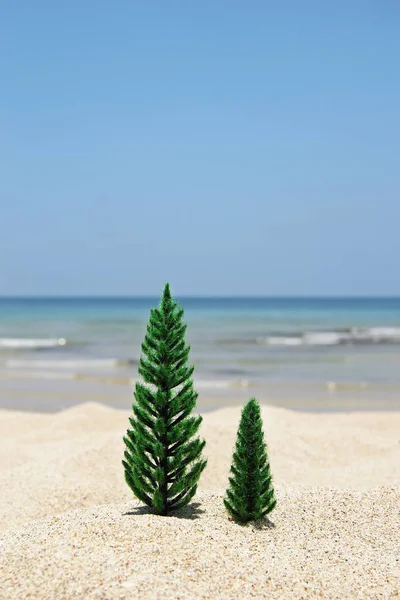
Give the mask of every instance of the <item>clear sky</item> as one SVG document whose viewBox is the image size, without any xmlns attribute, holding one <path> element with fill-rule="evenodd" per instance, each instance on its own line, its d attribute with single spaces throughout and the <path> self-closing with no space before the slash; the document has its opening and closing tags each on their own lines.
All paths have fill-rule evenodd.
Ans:
<svg viewBox="0 0 400 600">
<path fill-rule="evenodd" d="M 75 294 L 158 294 L 166 279 L 178 295 L 400 295 L 400 3 L 395 0 L 298 1 L 236 0 L 113 0 L 12 0 L 0 4 L 0 295 Z"/>
</svg>

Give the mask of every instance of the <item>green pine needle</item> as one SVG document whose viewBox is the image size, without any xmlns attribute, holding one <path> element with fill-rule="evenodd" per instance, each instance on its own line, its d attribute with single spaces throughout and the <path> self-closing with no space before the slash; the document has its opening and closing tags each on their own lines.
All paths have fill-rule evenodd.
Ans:
<svg viewBox="0 0 400 600">
<path fill-rule="evenodd" d="M 236 445 L 232 461 L 230 483 L 224 502 L 226 509 L 237 522 L 245 523 L 262 519 L 275 508 L 276 502 L 266 447 L 264 440 L 260 407 L 256 399 L 252 398 L 245 406 L 242 411 L 241 419 L 238 430 Z"/>
<path fill-rule="evenodd" d="M 182 322 L 184 311 L 172 298 L 169 286 L 166 283 L 159 307 L 151 310 L 139 365 L 139 373 L 146 384 L 137 383 L 134 394 L 136 402 L 133 406 L 133 417 L 129 418 L 131 426 L 124 438 L 126 447 L 123 463 L 126 482 L 137 498 L 152 508 L 156 514 L 165 515 L 188 504 L 195 494 L 200 476 L 206 465 L 206 461 L 201 455 L 206 443 L 196 436 L 202 420 L 201 416 L 194 416 L 190 414 L 196 405 L 197 395 L 193 388 L 193 367 L 188 364 L 190 347 L 185 344 L 186 325 Z"/>
</svg>

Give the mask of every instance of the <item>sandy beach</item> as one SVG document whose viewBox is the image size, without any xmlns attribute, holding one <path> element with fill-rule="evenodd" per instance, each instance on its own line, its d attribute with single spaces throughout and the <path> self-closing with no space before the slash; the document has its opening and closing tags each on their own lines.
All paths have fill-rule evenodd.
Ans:
<svg viewBox="0 0 400 600">
<path fill-rule="evenodd" d="M 124 481 L 121 460 L 123 449 L 122 436 L 127 428 L 129 411 L 117 410 L 98 404 L 84 404 L 59 413 L 47 414 L 0 411 L 0 599 L 34 598 L 49 599 L 86 598 L 123 599 L 138 596 L 142 598 L 373 598 L 392 599 L 400 597 L 400 412 L 373 412 L 322 414 L 293 412 L 282 408 L 263 407 L 264 426 L 279 505 L 270 518 L 274 525 L 260 529 L 253 526 L 241 527 L 229 520 L 222 503 L 240 411 L 236 406 L 205 414 L 202 429 L 208 461 L 194 504 L 169 518 L 154 516 L 134 499 Z"/>
</svg>

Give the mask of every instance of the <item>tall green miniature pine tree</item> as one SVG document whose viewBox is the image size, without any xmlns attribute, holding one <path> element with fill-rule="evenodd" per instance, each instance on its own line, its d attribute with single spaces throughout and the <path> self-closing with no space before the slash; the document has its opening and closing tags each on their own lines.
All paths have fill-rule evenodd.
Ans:
<svg viewBox="0 0 400 600">
<path fill-rule="evenodd" d="M 264 517 L 274 509 L 276 504 L 266 445 L 263 438 L 262 421 L 260 407 L 256 399 L 252 397 L 243 409 L 237 435 L 236 447 L 233 456 L 231 470 L 232 475 L 229 479 L 230 485 L 226 492 L 226 497 L 224 501 L 225 507 L 235 520 L 244 523 L 251 521 L 256 521 Z"/>
<path fill-rule="evenodd" d="M 131 427 L 124 438 L 126 446 L 123 463 L 126 481 L 136 497 L 154 510 L 155 514 L 164 515 L 188 504 L 196 492 L 199 478 L 207 462 L 200 456 L 206 443 L 195 436 L 202 421 L 202 416 L 189 416 L 196 404 L 198 394 L 194 391 L 192 377 L 194 369 L 188 362 L 190 348 L 185 343 L 186 324 L 182 322 L 184 311 L 171 297 L 170 286 L 166 283 L 159 307 L 151 310 L 139 365 L 139 372 L 147 386 L 137 382 L 134 395 L 137 403 L 132 406 L 134 416 L 130 418 Z"/>
</svg>

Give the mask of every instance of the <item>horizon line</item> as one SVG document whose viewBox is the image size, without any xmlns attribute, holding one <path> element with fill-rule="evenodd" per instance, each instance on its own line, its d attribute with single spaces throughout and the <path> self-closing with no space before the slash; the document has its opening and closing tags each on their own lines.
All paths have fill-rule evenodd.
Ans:
<svg viewBox="0 0 400 600">
<path fill-rule="evenodd" d="M 264 295 L 258 294 L 236 295 L 232 294 L 226 295 L 220 294 L 212 295 L 174 294 L 176 298 L 193 299 L 227 300 L 231 299 L 235 300 L 250 299 L 275 300 L 331 300 L 329 299 L 344 300 L 400 300 L 400 295 L 344 295 L 340 294 L 328 295 L 307 295 L 303 294 L 299 295 L 281 295 L 276 294 Z M 95 295 L 91 294 L 85 295 L 76 295 L 70 294 L 64 295 L 60 294 L 16 295 L 15 294 L 5 295 L 0 294 L 0 300 L 40 300 L 44 299 L 65 300 L 106 300 L 133 299 L 152 299 L 159 298 L 161 294 L 131 294 L 111 295 L 107 294 Z"/>
</svg>

